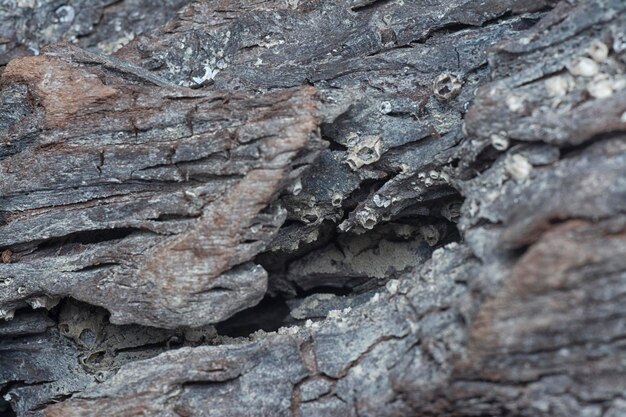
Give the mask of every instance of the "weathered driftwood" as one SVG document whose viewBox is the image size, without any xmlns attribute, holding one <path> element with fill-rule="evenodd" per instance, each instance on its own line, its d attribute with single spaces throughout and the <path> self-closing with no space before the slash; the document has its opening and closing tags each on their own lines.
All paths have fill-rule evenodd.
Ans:
<svg viewBox="0 0 626 417">
<path fill-rule="evenodd" d="M 44 306 L 49 298 L 69 295 L 108 310 L 66 300 L 48 313 L 19 310 L 0 330 L 0 388 L 19 415 L 75 416 L 107 415 L 478 416 L 620 416 L 626 413 L 626 312 L 624 300 L 626 277 L 626 75 L 626 4 L 617 0 L 566 2 L 444 2 L 428 5 L 404 1 L 269 1 L 258 3 L 223 1 L 190 4 L 165 26 L 139 37 L 110 59 L 62 46 L 50 50 L 54 55 L 12 61 L 3 72 L 1 123 L 9 145 L 2 152 L 3 256 L 2 275 L 11 291 L 0 292 L 6 311 L 25 305 Z M 217 325 L 219 332 L 253 334 L 236 338 L 217 335 L 211 326 L 192 329 L 185 326 L 220 322 L 241 308 L 252 306 L 266 293 L 265 277 L 245 271 L 269 271 L 269 293 L 280 297 Z M 260 183 L 256 172 L 270 169 L 277 176 Z M 170 331 L 110 323 L 154 324 Z M 331 147 L 321 151 L 317 128 Z M 98 288 L 98 282 L 110 283 L 115 291 Z M 185 199 L 189 189 L 202 201 Z"/>
<path fill-rule="evenodd" d="M 321 153 L 314 167 L 303 173 L 296 192 L 282 199 L 290 224 L 279 232 L 271 247 L 271 252 L 259 260 L 272 274 L 269 285 L 272 292 L 293 293 L 319 286 L 370 289 L 374 280 L 387 279 L 422 262 L 430 247 L 456 239 L 455 221 L 462 201 L 445 168 L 454 154 L 452 149 L 462 140 L 461 121 L 476 88 L 488 77 L 486 53 L 488 46 L 527 27 L 535 16 L 497 20 L 503 14 L 537 11 L 549 4 L 544 2 L 493 2 L 479 6 L 460 2 L 446 2 L 447 11 L 410 4 L 399 6 L 392 2 L 279 2 L 249 4 L 245 2 L 195 3 L 184 9 L 176 20 L 133 41 L 115 55 L 135 63 L 177 84 L 198 87 L 210 84 L 221 90 L 252 89 L 263 92 L 306 84 L 315 85 L 327 107 L 345 110 L 334 122 L 322 124 L 322 136 L 334 145 Z M 395 224 L 373 237 L 346 236 L 335 239 L 336 233 L 364 232 L 389 221 Z M 398 256 L 365 253 L 355 256 L 365 248 L 376 249 L 380 240 L 399 242 L 384 245 Z M 283 261 L 303 258 L 290 266 Z"/>
<path fill-rule="evenodd" d="M 288 181 L 294 164 L 301 168 L 313 159 L 321 143 L 316 137 L 316 106 L 312 89 L 289 90 L 256 98 L 248 95 L 193 91 L 165 85 L 128 68 L 71 48 L 11 61 L 2 74 L 3 94 L 22 98 L 21 102 L 6 103 L 2 167 L 3 215 L 0 245 L 11 258 L 1 265 L 3 279 L 0 305 L 5 316 L 24 304 L 46 304 L 41 298 L 70 296 L 109 309 L 113 323 L 137 323 L 161 327 L 194 326 L 221 321 L 236 312 L 259 302 L 266 290 L 266 273 L 262 268 L 249 263 L 285 219 L 284 211 L 269 204 Z"/>
</svg>

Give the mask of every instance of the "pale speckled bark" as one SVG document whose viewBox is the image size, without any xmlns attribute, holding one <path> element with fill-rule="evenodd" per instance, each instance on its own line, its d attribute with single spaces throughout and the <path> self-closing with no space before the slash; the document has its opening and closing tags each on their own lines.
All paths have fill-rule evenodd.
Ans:
<svg viewBox="0 0 626 417">
<path fill-rule="evenodd" d="M 58 56 L 12 62 L 3 73 L 3 126 L 16 125 L 23 138 L 20 149 L 2 154 L 6 161 L 34 148 L 34 139 L 75 141 L 76 133 L 54 139 L 36 131 L 37 125 L 52 126 L 51 132 L 70 132 L 63 120 L 79 121 L 78 128 L 94 134 L 81 142 L 99 140 L 106 129 L 93 122 L 104 114 L 84 111 L 111 101 L 111 88 L 134 97 L 123 111 L 146 107 L 153 115 L 123 152 L 108 154 L 98 176 L 144 163 L 139 150 L 124 160 L 124 152 L 152 144 L 147 160 L 165 158 L 142 179 L 142 186 L 170 178 L 171 187 L 148 190 L 160 199 L 154 208 L 141 199 L 122 200 L 103 213 L 100 199 L 89 205 L 72 203 L 72 213 L 97 213 L 84 218 L 120 228 L 124 233 L 95 239 L 81 233 L 76 241 L 43 244 L 20 207 L 35 199 L 32 192 L 9 201 L 2 239 L 24 240 L 2 256 L 11 261 L 16 254 L 52 273 L 70 260 L 93 263 L 100 248 L 131 251 L 147 239 L 161 239 L 168 256 L 133 254 L 122 261 L 130 279 L 142 278 L 156 286 L 117 293 L 118 299 L 103 299 L 90 281 L 61 288 L 43 282 L 44 294 L 77 296 L 110 312 L 66 299 L 46 314 L 20 311 L 0 329 L 1 390 L 19 415 L 74 416 L 110 415 L 207 416 L 562 416 L 617 417 L 626 413 L 626 290 L 626 204 L 625 3 L 617 0 L 558 2 L 437 2 L 428 5 L 407 1 L 282 1 L 244 2 L 226 0 L 191 4 L 167 25 L 142 35 L 108 59 L 57 46 Z M 178 149 L 189 139 L 188 120 L 162 116 L 180 112 L 238 130 L 237 149 L 246 149 L 247 138 L 268 139 L 249 114 L 267 114 L 271 134 L 296 140 L 271 143 L 268 151 L 281 144 L 299 155 L 276 160 L 243 151 L 187 169 L 189 179 L 158 150 L 163 138 Z M 176 296 L 204 281 L 185 278 L 208 271 L 216 286 L 237 284 L 238 266 L 258 264 L 270 273 L 268 293 L 276 296 L 223 322 L 229 305 L 254 305 L 259 298 L 217 296 L 201 312 L 195 304 L 176 305 Z M 194 180 L 208 187 L 221 182 L 224 189 L 206 188 L 207 204 L 175 231 L 155 229 L 150 212 L 166 210 L 164 225 L 178 224 L 193 204 L 169 197 Z M 73 68 L 58 85 L 73 85 L 78 99 L 58 106 L 46 93 L 57 84 L 38 85 L 37 59 Z M 57 205 L 31 212 L 48 230 L 84 227 Z M 149 301 L 164 293 L 169 294 L 167 318 L 120 302 L 130 296 Z M 19 168 L 3 178 L 9 191 L 47 180 Z M 254 182 L 248 182 L 248 172 L 231 176 L 214 170 L 219 162 L 254 172 Z M 280 164 L 285 177 L 257 177 L 260 164 Z M 31 95 L 49 104 L 36 118 L 27 117 Z M 180 325 L 218 322 L 218 332 L 247 335 L 235 338 L 216 334 L 211 325 L 194 330 Z M 110 324 L 110 320 L 177 327 L 171 330 Z M 20 296 L 6 295 L 10 308 L 16 300 L 47 301 L 23 290 Z M 83 186 L 68 193 L 42 193 L 47 200 L 81 194 Z M 266 225 L 252 247 L 248 246 L 257 221 Z M 94 272 L 109 280 L 119 278 L 108 267 Z M 240 279 L 258 283 L 266 278 L 243 272 Z M 227 140 L 211 131 L 213 147 Z M 33 342 L 46 347 L 25 357 Z M 72 175 L 91 172 L 86 161 Z M 330 146 L 322 151 L 316 127 Z M 145 237 L 133 229 L 149 227 L 153 232 Z M 37 150 L 53 156 L 58 145 Z M 123 225 L 115 216 L 135 222 Z M 192 244 L 206 249 L 186 251 Z M 26 359 L 23 369 L 12 365 Z"/>
<path fill-rule="evenodd" d="M 52 42 L 67 41 L 88 49 L 109 53 L 113 53 L 129 42 L 142 32 L 163 24 L 175 16 L 177 10 L 187 4 L 190 0 L 168 0 L 156 2 L 148 0 L 75 0 L 68 2 L 49 0 L 3 0 L 0 4 L 0 19 L 2 23 L 0 30 L 0 70 L 11 59 L 18 57 L 39 54 L 41 49 Z"/>
<path fill-rule="evenodd" d="M 18 91 L 25 98 L 16 111 L 25 115 L 9 119 L 4 138 L 5 155 L 2 161 L 3 218 L 0 247 L 13 253 L 9 262 L 0 265 L 4 279 L 1 307 L 5 315 L 35 298 L 70 296 L 109 309 L 112 323 L 137 323 L 162 327 L 195 326 L 217 322 L 259 301 L 266 291 L 266 276 L 263 268 L 247 263 L 260 251 L 285 218 L 283 210 L 268 206 L 288 181 L 292 164 L 304 165 L 313 158 L 321 143 L 315 137 L 317 122 L 313 89 L 292 90 L 256 98 L 245 95 L 195 92 L 175 87 L 157 86 L 129 71 L 122 73 L 82 52 L 70 48 L 12 61 L 2 74 L 3 91 Z"/>
</svg>

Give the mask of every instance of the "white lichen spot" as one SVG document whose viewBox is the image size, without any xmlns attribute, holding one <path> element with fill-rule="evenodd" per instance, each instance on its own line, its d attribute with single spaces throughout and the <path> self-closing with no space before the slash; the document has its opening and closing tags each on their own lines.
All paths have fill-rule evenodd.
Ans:
<svg viewBox="0 0 626 417">
<path fill-rule="evenodd" d="M 349 149 L 346 159 L 346 163 L 350 166 L 352 170 L 356 170 L 365 165 L 371 164 L 379 160 L 381 156 L 383 143 L 379 136 L 366 136 L 354 143 Z"/>
<path fill-rule="evenodd" d="M 370 298 L 369 302 L 372 303 L 377 303 L 380 299 L 380 293 L 376 293 Z"/>
<path fill-rule="evenodd" d="M 569 72 L 574 76 L 591 77 L 595 76 L 599 71 L 599 67 L 597 63 L 593 60 L 589 58 L 585 57 L 578 57 L 573 60 L 566 66 Z"/>
<path fill-rule="evenodd" d="M 298 180 L 293 184 L 292 189 L 292 194 L 295 196 L 299 195 L 301 192 L 303 188 L 302 183 L 300 179 L 296 179 Z"/>
<path fill-rule="evenodd" d="M 451 242 L 445 246 L 446 249 L 451 250 L 456 250 L 460 245 L 459 246 L 458 242 Z"/>
<path fill-rule="evenodd" d="M 545 85 L 548 92 L 551 96 L 561 97 L 566 95 L 571 89 L 573 85 L 571 78 L 568 76 L 564 76 L 560 75 L 558 76 L 551 77 L 546 80 Z"/>
<path fill-rule="evenodd" d="M 520 180 L 527 178 L 532 170 L 532 166 L 528 160 L 523 156 L 519 154 L 513 155 L 508 155 L 505 161 L 504 167 L 506 171 L 513 179 Z"/>
<path fill-rule="evenodd" d="M 477 215 L 480 209 L 480 205 L 478 201 L 474 199 L 473 199 L 469 201 L 468 208 L 468 213 L 473 217 Z"/>
<path fill-rule="evenodd" d="M 345 232 L 349 231 L 352 227 L 352 225 L 348 220 L 344 220 L 343 222 L 338 225 L 338 227 L 341 232 Z"/>
<path fill-rule="evenodd" d="M 384 114 L 388 114 L 392 112 L 392 106 L 390 102 L 388 101 L 385 101 L 381 102 L 378 109 L 380 113 Z"/>
<path fill-rule="evenodd" d="M 285 43 L 285 41 L 281 39 L 273 39 L 272 40 L 271 35 L 267 35 L 263 40 L 258 42 L 258 45 L 269 49 L 275 46 L 281 45 Z"/>
<path fill-rule="evenodd" d="M 28 49 L 30 51 L 34 54 L 33 55 L 37 56 L 41 53 L 40 52 L 39 48 L 35 45 L 33 45 L 29 44 Z"/>
<path fill-rule="evenodd" d="M 183 193 L 185 199 L 192 200 L 197 200 L 199 197 L 199 195 L 190 190 L 184 190 Z"/>
<path fill-rule="evenodd" d="M 422 236 L 426 242 L 429 246 L 435 246 L 439 241 L 441 236 L 439 230 L 435 227 L 431 225 L 428 225 L 420 227 L 420 232 Z"/>
<path fill-rule="evenodd" d="M 586 89 L 589 94 L 593 97 L 598 99 L 607 98 L 613 95 L 614 91 L 614 82 L 607 77 L 596 77 L 587 85 Z"/>
<path fill-rule="evenodd" d="M 0 309 L 0 319 L 4 319 L 8 321 L 9 320 L 13 319 L 15 311 L 10 309 Z"/>
<path fill-rule="evenodd" d="M 69 5 L 64 5 L 57 8 L 54 13 L 56 17 L 60 23 L 70 23 L 74 21 L 75 15 L 75 11 L 73 7 Z"/>
<path fill-rule="evenodd" d="M 492 134 L 490 137 L 490 141 L 494 149 L 498 150 L 499 151 L 505 151 L 509 146 L 509 139 L 506 137 L 502 135 L 496 134 Z"/>
<path fill-rule="evenodd" d="M 626 50 L 626 32 L 617 30 L 613 30 L 612 36 L 613 40 L 612 48 L 615 52 L 620 53 L 625 50 Z"/>
<path fill-rule="evenodd" d="M 306 328 L 311 328 L 313 324 L 313 321 L 311 319 L 307 319 L 309 320 L 306 320 L 305 325 Z"/>
<path fill-rule="evenodd" d="M 433 85 L 433 92 L 435 96 L 439 99 L 444 100 L 449 100 L 453 98 L 458 95 L 462 87 L 462 83 L 460 79 L 454 75 L 449 73 L 442 73 L 434 80 Z"/>
<path fill-rule="evenodd" d="M 374 194 L 373 201 L 376 206 L 380 208 L 385 208 L 390 206 L 392 202 L 389 198 L 382 196 L 378 194 Z"/>
<path fill-rule="evenodd" d="M 462 134 L 466 137 L 470 136 L 469 135 L 468 128 L 467 130 L 467 125 L 464 120 L 461 127 Z"/>
<path fill-rule="evenodd" d="M 209 61 L 204 61 L 203 66 L 204 64 L 204 74 L 200 77 L 194 77 L 192 78 L 193 82 L 199 85 L 203 83 L 208 81 L 212 81 L 219 72 L 220 71 L 217 67 L 212 67 Z"/>
<path fill-rule="evenodd" d="M 368 208 L 366 208 L 357 212 L 355 216 L 357 222 L 364 228 L 370 230 L 377 224 L 377 216 Z"/>
<path fill-rule="evenodd" d="M 594 40 L 589 46 L 587 50 L 587 54 L 595 61 L 599 63 L 603 63 L 607 60 L 609 53 L 609 49 L 606 44 L 599 40 Z"/>
<path fill-rule="evenodd" d="M 341 318 L 341 310 L 330 310 L 327 315 L 327 318 L 330 319 L 337 319 Z"/>
<path fill-rule="evenodd" d="M 622 76 L 618 78 L 613 80 L 612 85 L 613 90 L 616 92 L 626 88 L 626 77 Z"/>
<path fill-rule="evenodd" d="M 278 332 L 279 335 L 295 335 L 298 333 L 299 329 L 297 326 L 293 326 L 289 327 L 283 327 L 279 328 L 277 332 Z"/>
<path fill-rule="evenodd" d="M 456 223 L 461 214 L 462 203 L 456 201 L 445 205 L 443 207 L 441 210 L 441 214 L 448 220 Z"/>
<path fill-rule="evenodd" d="M 128 44 L 132 41 L 133 41 L 135 37 L 135 33 L 132 31 L 124 31 L 124 35 L 119 38 L 116 41 L 112 48 L 112 51 L 115 52 L 120 49 L 124 46 Z"/>
<path fill-rule="evenodd" d="M 395 295 L 398 291 L 399 287 L 399 281 L 395 279 L 391 279 L 386 283 L 385 287 L 387 290 L 391 295 Z"/>
<path fill-rule="evenodd" d="M 300 216 L 301 220 L 305 223 L 309 224 L 313 224 L 317 223 L 321 221 L 320 212 L 319 208 L 315 207 L 310 207 L 309 209 L 303 210 L 301 215 Z"/>
<path fill-rule="evenodd" d="M 337 207 L 341 207 L 343 200 L 343 195 L 339 193 L 334 193 L 331 198 L 331 202 L 332 206 Z"/>
<path fill-rule="evenodd" d="M 33 309 L 44 308 L 47 306 L 47 299 L 44 297 L 34 297 L 34 298 L 27 300 L 27 302 Z"/>
<path fill-rule="evenodd" d="M 430 176 L 428 177 L 434 180 L 435 180 L 439 179 L 440 175 L 437 171 L 433 170 L 431 170 L 428 175 Z"/>
<path fill-rule="evenodd" d="M 167 68 L 168 66 L 168 71 L 172 74 L 176 74 L 180 73 L 182 67 L 177 65 L 172 62 L 169 61 L 165 61 Z"/>
<path fill-rule="evenodd" d="M 507 97 L 505 101 L 507 106 L 510 111 L 515 112 L 519 112 L 524 110 L 524 101 L 523 97 L 520 96 L 515 94 L 512 94 Z"/>
</svg>

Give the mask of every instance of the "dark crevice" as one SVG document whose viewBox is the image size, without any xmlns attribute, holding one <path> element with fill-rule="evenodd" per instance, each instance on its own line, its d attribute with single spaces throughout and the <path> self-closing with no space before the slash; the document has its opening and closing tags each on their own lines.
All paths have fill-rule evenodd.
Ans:
<svg viewBox="0 0 626 417">
<path fill-rule="evenodd" d="M 625 131 L 618 131 L 614 132 L 605 132 L 591 137 L 579 144 L 571 145 L 564 145 L 560 147 L 560 151 L 561 159 L 569 159 L 574 158 L 580 155 L 591 147 L 598 146 L 597 144 L 602 141 L 619 140 L 623 140 L 623 138 Z"/>
<path fill-rule="evenodd" d="M 224 379 L 221 378 L 216 381 L 204 380 L 199 380 L 193 381 L 183 382 L 182 386 L 185 388 L 192 388 L 196 387 L 202 390 L 204 390 L 209 387 L 213 386 L 218 387 L 222 386 L 228 382 L 236 380 L 238 377 L 237 375 L 236 377 Z M 218 372 L 222 370 L 212 370 L 212 372 Z M 219 378 L 219 374 L 218 377 Z"/>
<path fill-rule="evenodd" d="M 6 402 L 3 398 L 0 397 L 0 417 L 17 417 L 17 415 L 10 406 L 10 404 Z"/>
<path fill-rule="evenodd" d="M 230 318 L 216 325 L 218 334 L 233 337 L 246 337 L 259 330 L 270 332 L 278 330 L 284 323 L 290 312 L 284 297 L 276 297 L 266 296 L 257 306 L 241 311 Z"/>
<path fill-rule="evenodd" d="M 280 251 L 266 252 L 261 253 L 255 258 L 255 262 L 263 266 L 265 270 L 272 275 L 279 275 L 284 274 L 289 263 L 301 258 L 312 252 L 324 246 L 334 239 L 336 235 L 335 224 L 331 222 L 324 222 L 318 227 L 319 233 L 318 237 L 315 241 L 308 243 L 302 243 L 299 249 L 291 252 Z M 283 229 L 288 226 L 305 227 L 304 223 L 297 221 L 289 220 L 283 225 Z"/>
<path fill-rule="evenodd" d="M 336 225 L 342 222 L 325 222 L 320 228 L 320 233 L 315 241 L 304 245 L 294 252 L 280 251 L 261 253 L 255 259 L 269 274 L 269 293 L 273 296 L 267 296 L 259 306 L 242 312 L 218 326 L 218 333 L 229 336 L 247 336 L 258 330 L 273 331 L 281 327 L 299 322 L 290 316 L 288 305 L 292 305 L 294 299 L 302 299 L 319 294 L 327 294 L 342 297 L 356 297 L 385 285 L 388 280 L 408 271 L 408 269 L 389 273 L 384 279 L 377 278 L 376 272 L 352 270 L 350 258 L 369 255 L 365 253 L 371 250 L 373 254 L 378 251 L 380 242 L 384 241 L 410 245 L 423 240 L 433 249 L 462 239 L 456 224 L 463 198 L 455 188 L 443 187 L 430 198 L 408 205 L 388 221 L 377 224 L 374 228 L 360 235 L 339 232 Z M 292 265 L 297 262 L 307 262 L 307 259 L 322 259 L 332 253 L 333 249 L 343 254 L 345 267 L 338 267 L 336 272 L 320 272 L 316 274 L 310 271 L 304 285 L 291 279 L 290 275 L 297 272 L 299 267 L 292 271 Z M 348 218 L 351 211 L 388 181 L 384 180 L 365 180 L 357 190 L 344 201 L 344 220 Z M 350 244 L 350 239 L 371 239 L 370 244 L 359 243 L 360 250 L 348 254 L 344 252 Z M 414 228 L 411 236 L 396 234 L 394 226 Z M 421 227 L 430 227 L 437 235 L 430 242 Z M 294 229 L 307 227 L 303 223 L 292 221 L 282 226 Z M 420 265 L 416 264 L 406 268 L 413 268 Z"/>
<path fill-rule="evenodd" d="M 327 140 L 329 144 L 328 149 L 331 151 L 347 151 L 347 147 L 337 142 L 332 139 L 327 138 L 326 140 Z"/>
<path fill-rule="evenodd" d="M 132 353 L 134 352 L 139 353 L 144 352 L 151 349 L 159 349 L 159 348 L 168 350 L 177 348 L 183 345 L 184 340 L 175 336 L 173 336 L 164 341 L 149 343 L 144 344 L 139 346 L 135 346 L 119 348 L 115 350 L 115 354 L 124 353 Z"/>
<path fill-rule="evenodd" d="M 50 398 L 49 401 L 43 403 L 33 408 L 32 411 L 36 412 L 45 410 L 45 408 L 52 404 L 56 403 L 61 402 L 72 397 L 73 393 L 68 393 L 70 394 L 58 394 Z"/>
<path fill-rule="evenodd" d="M 359 186 L 342 201 L 342 206 L 346 211 L 346 215 L 343 220 L 347 219 L 350 212 L 352 212 L 358 205 L 364 201 L 374 192 L 380 189 L 389 181 L 394 178 L 396 174 L 391 174 L 390 176 L 382 179 L 368 179 L 362 180 Z"/>
<path fill-rule="evenodd" d="M 350 9 L 354 12 L 363 12 L 381 7 L 392 2 L 394 0 L 370 0 L 361 5 L 354 6 Z"/>
<path fill-rule="evenodd" d="M 103 263 L 87 266 L 74 271 L 72 272 L 92 272 L 100 270 L 104 270 L 109 269 L 113 267 L 121 265 L 120 263 L 114 262 L 105 262 L 107 263 Z"/>
<path fill-rule="evenodd" d="M 88 245 L 101 243 L 114 240 L 119 240 L 127 237 L 136 232 L 142 232 L 142 229 L 126 227 L 121 228 L 107 229 L 100 229 L 76 232 L 63 236 L 48 239 L 44 241 L 37 246 L 37 250 L 41 251 L 59 248 L 65 245 L 72 244 L 77 244 Z"/>
<path fill-rule="evenodd" d="M 30 383 L 23 380 L 14 380 L 1 387 L 0 388 L 0 417 L 10 417 L 17 416 L 17 413 L 13 409 L 10 403 L 5 400 L 5 396 L 10 392 L 16 389 L 24 387 L 30 387 L 44 385 L 54 381 L 41 381 Z M 46 405 L 49 403 L 43 403 Z"/>
<path fill-rule="evenodd" d="M 201 213 L 196 214 L 178 213 L 164 213 L 155 218 L 151 220 L 158 222 L 164 222 L 182 220 L 189 220 L 194 219 L 200 217 Z"/>
<path fill-rule="evenodd" d="M 485 27 L 499 24 L 512 18 L 517 18 L 509 11 L 485 21 L 481 25 L 456 22 L 452 22 L 435 27 L 427 32 L 422 36 L 410 43 L 419 44 L 424 44 L 432 38 L 439 35 L 446 35 L 472 29 L 476 29 L 480 27 Z"/>
<path fill-rule="evenodd" d="M 327 286 L 317 286 L 313 288 L 306 290 L 297 287 L 298 291 L 297 294 L 298 298 L 304 298 L 312 295 L 319 294 L 331 294 L 339 296 L 345 296 L 349 295 L 353 293 L 353 289 L 349 287 L 341 286 L 338 287 L 325 285 Z"/>
</svg>

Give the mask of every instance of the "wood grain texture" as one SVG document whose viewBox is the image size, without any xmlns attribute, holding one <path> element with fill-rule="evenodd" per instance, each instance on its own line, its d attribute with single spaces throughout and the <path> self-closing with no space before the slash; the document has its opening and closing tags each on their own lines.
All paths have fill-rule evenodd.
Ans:
<svg viewBox="0 0 626 417">
<path fill-rule="evenodd" d="M 11 406 L 19 416 L 437 416 L 618 417 L 626 414 L 626 291 L 626 181 L 626 59 L 625 4 L 621 0 L 444 2 L 354 0 L 244 1 L 191 2 L 164 26 L 155 26 L 108 57 L 65 46 L 52 46 L 41 56 L 11 60 L 2 73 L 1 223 L 0 305 L 11 319 L 0 326 L 0 409 Z"/>
<path fill-rule="evenodd" d="M 23 305 L 32 297 L 71 297 L 108 308 L 115 323 L 136 323 L 163 327 L 196 326 L 219 321 L 261 300 L 266 289 L 266 275 L 262 268 L 249 263 L 285 219 L 284 211 L 269 205 L 289 179 L 292 164 L 309 162 L 322 144 L 315 136 L 317 127 L 315 93 L 310 89 L 292 90 L 256 98 L 244 95 L 197 92 L 176 87 L 159 86 L 130 72 L 121 73 L 81 50 L 66 48 L 42 56 L 17 59 L 8 64 L 0 81 L 8 90 L 19 89 L 23 95 L 21 117 L 9 121 L 3 140 L 5 155 L 2 161 L 3 219 L 0 246 L 12 252 L 11 262 L 0 265 L 5 281 L 1 307 L 5 313 Z"/>
</svg>

